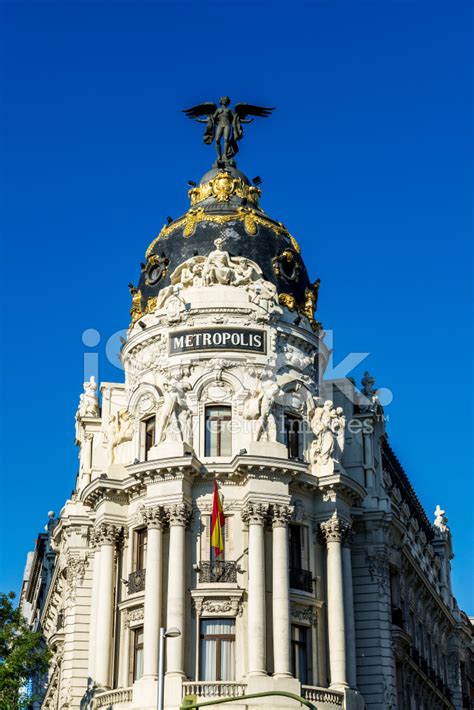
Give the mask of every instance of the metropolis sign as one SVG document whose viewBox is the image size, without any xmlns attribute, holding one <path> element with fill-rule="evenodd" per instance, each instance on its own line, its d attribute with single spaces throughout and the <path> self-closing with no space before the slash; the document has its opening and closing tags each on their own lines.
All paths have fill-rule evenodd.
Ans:
<svg viewBox="0 0 474 710">
<path fill-rule="evenodd" d="M 170 354 L 215 350 L 236 350 L 249 352 L 266 353 L 266 336 L 265 331 L 239 328 L 203 328 L 177 332 L 170 335 Z"/>
</svg>

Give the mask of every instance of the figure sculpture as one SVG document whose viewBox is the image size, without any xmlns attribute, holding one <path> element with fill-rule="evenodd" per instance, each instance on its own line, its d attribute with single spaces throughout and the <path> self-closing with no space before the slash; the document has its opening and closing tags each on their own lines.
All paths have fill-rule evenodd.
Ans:
<svg viewBox="0 0 474 710">
<path fill-rule="evenodd" d="M 219 101 L 219 107 L 213 102 L 207 102 L 196 105 L 188 109 L 183 110 L 187 117 L 201 123 L 206 123 L 206 128 L 204 134 L 204 143 L 209 145 L 216 141 L 217 163 L 235 164 L 233 160 L 238 151 L 237 142 L 241 140 L 243 136 L 242 124 L 251 123 L 253 118 L 247 120 L 247 116 L 260 117 L 269 117 L 275 108 L 267 108 L 245 103 L 236 103 L 233 111 L 230 107 L 231 99 L 227 96 L 222 96 Z M 224 143 L 223 149 L 221 143 L 223 137 Z M 207 116 L 204 120 L 201 116 Z"/>
<path fill-rule="evenodd" d="M 313 432 L 314 438 L 310 446 L 310 462 L 318 467 L 318 473 L 331 474 L 334 470 L 334 462 L 341 464 L 345 441 L 345 427 L 346 421 L 342 407 L 334 408 L 332 400 L 326 400 L 323 405 L 318 397 L 314 402 L 314 407 L 310 414 L 310 425 Z"/>
<path fill-rule="evenodd" d="M 134 421 L 132 415 L 127 410 L 123 410 L 110 416 L 107 431 L 107 440 L 108 460 L 111 465 L 116 463 L 116 448 L 120 445 L 129 442 L 133 439 L 134 431 Z"/>
<path fill-rule="evenodd" d="M 277 431 L 275 417 L 273 411 L 275 398 L 279 393 L 280 389 L 277 383 L 270 379 L 262 379 L 255 390 L 251 391 L 244 402 L 243 413 L 244 418 L 257 421 L 256 428 L 254 434 L 254 441 L 265 441 L 275 442 L 277 439 Z"/>
<path fill-rule="evenodd" d="M 216 249 L 210 252 L 203 267 L 202 274 L 204 285 L 207 286 L 219 284 L 222 285 L 228 285 L 232 278 L 232 266 L 228 252 L 222 251 L 223 240 L 219 238 L 214 241 Z"/>
<path fill-rule="evenodd" d="M 190 422 L 188 416 L 183 414 L 187 409 L 187 404 L 183 386 L 175 379 L 171 379 L 163 381 L 163 402 L 157 423 L 156 440 L 157 444 L 162 443 L 166 440 L 175 441 L 186 441 L 185 435 L 189 437 L 189 432 Z"/>
<path fill-rule="evenodd" d="M 97 417 L 99 414 L 99 402 L 97 394 L 97 384 L 94 376 L 91 376 L 89 381 L 83 383 L 84 392 L 80 396 L 80 401 L 78 411 L 78 415 L 81 417 Z"/>
</svg>

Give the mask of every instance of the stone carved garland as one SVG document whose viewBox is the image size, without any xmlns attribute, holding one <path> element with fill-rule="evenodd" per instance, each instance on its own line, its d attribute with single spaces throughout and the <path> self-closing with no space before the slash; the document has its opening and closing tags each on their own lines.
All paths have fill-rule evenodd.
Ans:
<svg viewBox="0 0 474 710">
<path fill-rule="evenodd" d="M 379 551 L 371 554 L 367 548 L 366 550 L 366 560 L 371 581 L 377 584 L 380 594 L 386 594 L 389 590 L 389 554 L 385 551 Z"/>
<path fill-rule="evenodd" d="M 66 574 L 66 602 L 68 606 L 72 605 L 74 603 L 77 589 L 77 587 L 82 585 L 88 563 L 87 558 L 80 558 L 70 554 L 67 557 L 65 566 Z"/>
<path fill-rule="evenodd" d="M 131 609 L 124 611 L 124 624 L 126 628 L 129 628 L 132 623 L 138 622 L 143 620 L 144 616 L 144 611 L 143 607 L 139 607 Z"/>
<path fill-rule="evenodd" d="M 298 604 L 290 604 L 290 617 L 296 621 L 300 621 L 306 622 L 312 625 L 316 623 L 317 616 L 315 610 L 313 606 L 305 606 Z"/>
<path fill-rule="evenodd" d="M 242 600 L 240 598 L 220 599 L 207 599 L 199 597 L 193 599 L 193 607 L 197 616 L 227 616 L 234 617 L 238 615 L 241 616 L 243 612 Z"/>
</svg>

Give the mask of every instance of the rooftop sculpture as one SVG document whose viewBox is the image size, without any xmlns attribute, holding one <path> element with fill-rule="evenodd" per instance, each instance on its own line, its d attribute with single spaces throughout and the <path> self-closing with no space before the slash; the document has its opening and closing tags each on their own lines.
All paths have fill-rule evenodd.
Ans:
<svg viewBox="0 0 474 710">
<path fill-rule="evenodd" d="M 206 102 L 192 107 L 183 111 L 189 119 L 193 119 L 200 123 L 206 123 L 204 135 L 204 142 L 209 145 L 215 141 L 217 152 L 217 166 L 224 164 L 235 166 L 234 157 L 238 151 L 237 141 L 241 140 L 244 134 L 242 124 L 251 123 L 253 118 L 247 120 L 247 116 L 260 117 L 269 117 L 275 108 L 268 108 L 245 103 L 236 103 L 233 110 L 230 107 L 231 99 L 227 96 L 222 96 L 219 101 L 219 107 L 213 102 Z M 220 145 L 223 137 L 225 146 Z M 206 116 L 208 118 L 200 118 Z"/>
</svg>

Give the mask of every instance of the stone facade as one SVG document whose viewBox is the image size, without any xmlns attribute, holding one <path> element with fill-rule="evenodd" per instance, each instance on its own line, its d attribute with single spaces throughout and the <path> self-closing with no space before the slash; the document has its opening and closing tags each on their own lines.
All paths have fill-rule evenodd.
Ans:
<svg viewBox="0 0 474 710">
<path fill-rule="evenodd" d="M 124 383 L 86 383 L 76 418 L 76 437 L 80 450 L 80 468 L 74 495 L 66 502 L 53 533 L 56 562 L 40 621 L 54 654 L 42 708 L 124 708 L 150 710 L 156 706 L 159 628 L 177 627 L 182 635 L 167 640 L 165 708 L 176 710 L 185 694 L 206 698 L 240 696 L 250 692 L 284 690 L 301 694 L 320 709 L 421 710 L 465 707 L 472 636 L 470 621 L 456 606 L 450 583 L 451 535 L 442 510 L 432 526 L 387 441 L 382 408 L 367 374 L 360 392 L 350 380 L 321 380 L 328 357 L 323 333 L 313 316 L 315 300 L 306 290 L 306 302 L 300 306 L 265 276 L 257 259 L 246 258 L 245 240 L 225 214 L 221 218 L 221 235 L 207 255 L 200 253 L 199 228 L 207 222 L 200 212 L 187 213 L 184 238 L 194 240 L 196 252 L 166 276 L 169 284 L 145 302 L 133 288 L 132 324 L 121 354 L 126 374 Z M 225 560 L 212 560 L 210 544 L 213 479 L 218 480 L 225 516 Z M 231 628 L 225 639 L 232 649 L 226 661 L 212 658 L 204 628 Z M 291 276 L 291 257 L 275 253 L 275 267 Z M 167 268 L 162 256 L 141 267 L 146 281 L 161 258 L 161 275 Z M 247 239 L 259 240 L 257 214 Z M 290 710 L 296 704 L 278 699 L 278 706 Z M 250 700 L 232 707 L 255 707 Z"/>
</svg>

